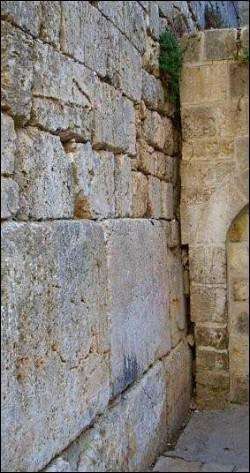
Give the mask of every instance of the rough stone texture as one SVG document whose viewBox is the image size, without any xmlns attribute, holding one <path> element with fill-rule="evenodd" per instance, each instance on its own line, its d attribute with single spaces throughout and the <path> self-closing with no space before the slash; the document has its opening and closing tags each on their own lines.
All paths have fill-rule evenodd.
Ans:
<svg viewBox="0 0 250 473">
<path fill-rule="evenodd" d="M 74 152 L 69 154 L 72 162 L 73 174 L 75 182 L 74 189 L 75 200 L 74 203 L 74 215 L 78 218 L 106 218 L 114 216 L 115 212 L 115 193 L 114 170 L 114 157 L 112 153 L 103 151 L 98 153 L 92 150 L 90 143 L 79 144 Z"/>
<path fill-rule="evenodd" d="M 15 142 L 16 138 L 16 135 L 12 118 L 5 114 L 1 113 L 1 174 L 11 175 L 14 171 L 15 154 L 16 146 Z"/>
<path fill-rule="evenodd" d="M 155 472 L 199 472 L 201 467 L 201 463 L 197 462 L 191 462 L 193 461 L 188 462 L 184 460 L 180 459 L 176 459 L 163 456 L 158 459 L 158 460 L 153 470 Z"/>
<path fill-rule="evenodd" d="M 51 463 L 49 467 L 44 470 L 44 472 L 70 472 L 72 471 L 69 463 L 65 461 L 61 458 L 60 457 Z"/>
<path fill-rule="evenodd" d="M 30 217 L 35 219 L 58 218 L 65 218 L 73 216 L 73 206 L 72 191 L 73 181 L 71 167 L 71 163 L 62 146 L 59 138 L 31 127 L 25 130 L 20 129 L 17 133 L 17 146 L 18 160 L 16 160 L 15 177 L 20 189 L 20 203 L 19 214 L 20 218 L 25 219 Z"/>
<path fill-rule="evenodd" d="M 196 392 L 199 406 L 207 408 L 223 407 L 230 399 L 242 403 L 247 400 L 248 364 L 246 355 L 248 347 L 245 337 L 247 331 L 249 308 L 246 299 L 246 289 L 248 285 L 245 267 L 249 253 L 247 241 L 241 242 L 240 234 L 246 234 L 246 223 L 244 219 L 233 225 L 230 232 L 232 238 L 226 251 L 227 231 L 236 217 L 248 203 L 248 179 L 246 171 L 249 167 L 248 150 L 248 115 L 246 111 L 248 100 L 248 67 L 239 60 L 235 60 L 236 50 L 240 56 L 247 40 L 245 31 L 239 32 L 241 45 L 237 42 L 235 29 L 212 29 L 188 39 L 186 36 L 182 43 L 188 46 L 182 73 L 181 90 L 181 103 L 183 150 L 183 160 L 181 168 L 181 227 L 182 243 L 189 245 L 191 319 L 195 324 L 197 361 L 196 366 Z M 199 2 L 189 2 L 192 7 Z M 229 372 L 230 376 L 230 397 L 229 394 Z M 228 266 L 229 277 L 225 270 Z"/>
<path fill-rule="evenodd" d="M 167 264 L 166 256 L 167 252 L 166 233 L 164 225 L 159 222 L 153 223 L 143 220 L 126 220 L 104 222 L 104 226 L 108 259 L 108 295 L 109 303 L 108 312 L 111 323 L 111 363 L 112 391 L 114 396 L 122 391 L 147 369 L 154 361 L 168 353 L 170 349 L 170 338 L 167 295 L 168 291 L 168 280 L 165 268 Z"/>
<path fill-rule="evenodd" d="M 137 218 L 144 217 L 147 211 L 148 195 L 148 181 L 146 177 L 142 173 L 136 172 L 132 172 L 132 216 Z"/>
<path fill-rule="evenodd" d="M 168 252 L 168 263 L 169 285 L 169 312 L 171 324 L 171 342 L 173 347 L 177 345 L 181 339 L 185 336 L 186 332 L 186 310 L 184 296 L 183 270 L 180 252 L 178 248 Z"/>
<path fill-rule="evenodd" d="M 115 184 L 115 213 L 117 217 L 129 217 L 132 212 L 132 180 L 131 161 L 129 157 L 125 155 L 118 155 L 115 159 L 115 178 L 114 176 Z"/>
<path fill-rule="evenodd" d="M 6 219 L 15 216 L 18 210 L 19 206 L 19 189 L 18 185 L 13 179 L 9 178 L 1 178 L 1 219 Z"/>
<path fill-rule="evenodd" d="M 192 358 L 190 350 L 186 342 L 181 342 L 164 361 L 164 365 L 166 372 L 166 389 L 167 395 L 166 399 L 167 405 L 167 425 L 168 433 L 170 437 L 181 425 L 188 413 L 192 391 L 191 380 L 191 362 Z"/>
<path fill-rule="evenodd" d="M 98 412 L 102 412 L 109 400 L 109 371 L 105 353 L 109 347 L 109 338 L 107 330 L 106 291 L 105 287 L 107 278 L 104 237 L 102 230 L 98 225 L 87 222 L 52 222 L 48 223 L 7 223 L 3 226 L 2 237 L 2 328 L 3 332 L 2 357 L 3 380 L 2 389 L 2 426 L 4 433 L 3 444 L 2 468 L 6 471 L 37 471 L 47 464 L 55 454 L 63 450 L 90 422 Z"/>
</svg>

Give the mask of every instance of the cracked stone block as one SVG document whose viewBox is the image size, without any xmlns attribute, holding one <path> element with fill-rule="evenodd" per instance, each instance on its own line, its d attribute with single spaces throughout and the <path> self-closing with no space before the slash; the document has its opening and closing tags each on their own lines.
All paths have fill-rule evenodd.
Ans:
<svg viewBox="0 0 250 473">
<path fill-rule="evenodd" d="M 166 388 L 167 396 L 166 400 L 167 406 L 167 415 L 166 420 L 168 432 L 170 436 L 177 431 L 177 430 L 182 424 L 189 411 L 192 392 L 192 355 L 189 346 L 184 342 L 179 343 L 164 360 L 164 365 L 166 376 Z"/>
<path fill-rule="evenodd" d="M 161 152 L 155 151 L 153 147 L 148 145 L 143 139 L 138 142 L 138 169 L 146 174 L 150 174 L 154 176 L 162 179 L 167 178 L 166 174 L 170 174 L 171 171 L 169 170 L 170 166 L 168 166 L 169 162 L 169 158 Z"/>
<path fill-rule="evenodd" d="M 65 459 L 71 463 L 73 471 L 84 472 L 136 471 L 145 471 L 154 460 L 159 451 L 163 446 L 166 433 L 165 417 L 166 413 L 166 390 L 163 367 L 161 362 L 157 362 L 136 384 L 126 391 L 118 403 L 109 409 L 93 426 L 90 430 L 79 437 L 76 447 L 72 446 L 64 454 Z M 78 470 L 74 469 L 78 464 Z"/>
<path fill-rule="evenodd" d="M 132 181 L 131 160 L 128 156 L 124 155 L 119 155 L 115 157 L 115 213 L 117 217 L 129 217 L 132 212 Z"/>
<path fill-rule="evenodd" d="M 93 111 L 90 104 L 84 106 L 70 105 L 57 101 L 51 99 L 34 97 L 32 105 L 32 124 L 40 127 L 51 132 L 56 133 L 61 137 L 62 141 L 67 141 L 74 138 L 77 141 L 87 141 L 91 139 L 93 127 Z"/>
<path fill-rule="evenodd" d="M 10 178 L 6 178 L 2 177 L 1 180 L 1 219 L 6 219 L 12 217 L 16 215 L 19 207 L 19 187 L 17 183 L 12 179 Z"/>
<path fill-rule="evenodd" d="M 15 171 L 15 177 L 20 189 L 20 200 L 19 217 L 23 219 L 31 218 L 36 219 L 59 218 L 68 218 L 73 216 L 73 185 L 71 163 L 61 144 L 59 137 L 54 136 L 31 127 L 17 130 L 17 155 Z"/>
<path fill-rule="evenodd" d="M 62 15 L 61 48 L 63 52 L 73 57 L 95 71 L 101 76 L 104 77 L 107 71 L 107 63 L 109 40 L 108 42 L 109 24 L 107 21 L 95 7 L 88 2 L 76 1 L 73 2 L 61 1 Z"/>
<path fill-rule="evenodd" d="M 176 472 L 174 473 L 183 472 L 200 472 L 201 464 L 202 463 L 196 462 L 188 462 L 180 458 L 173 458 L 169 457 L 161 456 L 158 460 L 154 468 L 153 467 L 153 472 Z"/>
<path fill-rule="evenodd" d="M 173 191 L 173 185 L 172 183 L 168 183 L 161 181 L 161 217 L 169 220 L 174 218 L 173 211 L 174 200 Z"/>
<path fill-rule="evenodd" d="M 142 86 L 142 63 L 140 54 L 131 43 L 131 42 L 124 37 L 118 30 L 110 25 L 109 27 L 110 35 L 110 40 L 107 70 L 107 76 L 115 88 L 122 90 L 125 95 L 132 100 L 138 102 L 141 100 Z"/>
<path fill-rule="evenodd" d="M 98 92 L 98 101 L 94 115 L 94 123 L 93 144 L 96 149 L 109 149 L 112 151 L 119 153 L 126 153 L 134 157 L 136 153 L 135 146 L 136 137 L 135 120 L 135 113 L 132 102 L 123 96 L 112 87 L 105 83 L 101 83 Z"/>
<path fill-rule="evenodd" d="M 3 18 L 12 22 L 28 32 L 34 36 L 38 36 L 39 34 L 41 18 L 41 3 L 44 2 L 36 1 L 1 1 L 1 15 Z M 53 3 L 51 2 L 45 2 L 48 3 Z"/>
<path fill-rule="evenodd" d="M 15 153 L 16 147 L 15 141 L 16 139 L 16 135 L 14 127 L 14 122 L 12 118 L 5 114 L 1 112 L 1 174 L 6 174 L 10 175 L 13 174 L 14 170 Z"/>
<path fill-rule="evenodd" d="M 161 217 L 162 216 L 162 212 L 161 191 L 161 186 L 162 182 L 157 178 L 156 177 L 148 176 L 148 201 L 147 216 L 149 217 L 156 218 L 156 219 Z"/>
<path fill-rule="evenodd" d="M 73 174 L 74 178 L 74 192 L 75 196 L 74 211 L 75 218 L 109 218 L 115 215 L 115 194 L 114 173 L 114 157 L 112 153 L 103 151 L 98 153 L 92 149 L 90 142 L 83 144 L 78 144 L 76 150 L 69 155 L 72 161 Z"/>
<path fill-rule="evenodd" d="M 136 218 L 140 218 L 145 216 L 147 211 L 148 197 L 148 181 L 146 176 L 139 172 L 132 172 L 132 217 Z"/>
<path fill-rule="evenodd" d="M 33 83 L 33 40 L 27 35 L 7 22 L 2 21 L 1 28 L 1 86 L 2 108 L 11 114 L 19 124 L 23 124 L 29 120 L 31 108 L 31 91 Z M 21 3 L 19 2 L 6 2 L 8 5 L 13 3 L 16 5 Z"/>
<path fill-rule="evenodd" d="M 42 40 L 52 44 L 58 49 L 60 48 L 60 40 L 61 18 L 61 2 L 56 0 L 57 1 L 41 1 L 41 9 L 42 9 L 40 30 L 39 35 Z"/>
<path fill-rule="evenodd" d="M 34 73 L 33 96 L 43 98 L 55 99 L 69 105 L 76 105 L 80 106 L 84 109 L 93 109 L 95 105 L 96 91 L 99 85 L 99 81 L 96 75 L 91 70 L 67 57 L 61 54 L 50 45 L 37 42 L 34 49 Z"/>
<path fill-rule="evenodd" d="M 103 223 L 107 247 L 108 267 L 108 292 L 109 304 L 108 311 L 111 324 L 111 361 L 112 393 L 114 397 L 139 377 L 154 361 L 168 353 L 170 349 L 170 329 L 168 313 L 168 299 L 167 253 L 166 230 L 164 224 L 155 221 L 154 225 L 149 221 L 140 219 L 134 220 L 111 220 Z"/>
<path fill-rule="evenodd" d="M 164 90 L 160 80 L 155 78 L 154 76 L 143 70 L 142 77 L 142 98 L 147 106 L 152 109 L 158 111 L 164 109 L 164 104 L 165 100 L 164 95 Z"/>
<path fill-rule="evenodd" d="M 44 471 L 45 472 L 72 472 L 72 470 L 70 464 L 59 457 L 48 466 Z"/>
<path fill-rule="evenodd" d="M 184 292 L 183 269 L 180 252 L 176 249 L 173 251 L 168 251 L 168 262 L 167 269 L 169 277 L 169 312 L 171 324 L 171 341 L 172 347 L 175 347 L 185 335 L 187 327 L 186 320 L 186 309 L 184 296 Z"/>
<path fill-rule="evenodd" d="M 106 284 L 107 278 L 105 245 L 103 231 L 98 224 L 89 222 L 69 221 L 40 223 L 5 223 L 2 227 L 2 433 L 2 468 L 6 471 L 38 471 L 45 467 L 57 453 L 62 451 L 91 423 L 98 413 L 102 413 L 107 405 L 109 398 L 109 369 L 107 355 L 109 348 L 108 325 L 106 307 Z"/>
</svg>

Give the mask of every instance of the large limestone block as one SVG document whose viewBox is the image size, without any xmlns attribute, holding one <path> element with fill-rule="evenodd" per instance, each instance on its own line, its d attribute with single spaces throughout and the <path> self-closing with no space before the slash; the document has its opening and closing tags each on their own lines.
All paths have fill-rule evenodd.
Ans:
<svg viewBox="0 0 250 473">
<path fill-rule="evenodd" d="M 161 362 L 157 362 L 142 378 L 139 382 L 126 392 L 115 406 L 111 407 L 100 420 L 95 423 L 92 429 L 80 436 L 76 445 L 72 445 L 62 456 L 71 464 L 72 471 L 85 472 L 108 472 L 115 471 L 124 472 L 145 471 L 154 460 L 165 443 L 166 427 L 166 390 L 165 373 Z"/>
<path fill-rule="evenodd" d="M 103 149 L 108 149 L 120 153 L 126 153 L 132 156 L 136 155 L 135 144 L 136 135 L 135 122 L 135 113 L 132 102 L 126 98 L 121 96 L 121 94 L 108 84 L 102 82 L 98 91 L 98 99 L 94 116 L 94 126 L 93 143 L 96 148 Z"/>
<path fill-rule="evenodd" d="M 73 216 L 73 200 L 72 193 L 73 185 L 71 163 L 62 146 L 59 137 L 54 136 L 31 127 L 23 129 L 19 129 L 17 133 L 17 155 L 15 173 L 15 178 L 20 188 L 20 205 L 19 214 L 22 219 L 26 219 L 30 217 L 35 219 L 58 218 L 65 218 Z"/>
<path fill-rule="evenodd" d="M 167 403 L 167 415 L 166 419 L 168 432 L 171 436 L 181 425 L 188 412 L 190 405 L 192 390 L 192 357 L 190 349 L 186 343 L 187 342 L 181 342 L 164 360 L 164 365 L 166 376 L 166 389 L 167 395 L 166 399 Z"/>
<path fill-rule="evenodd" d="M 13 179 L 9 178 L 1 178 L 1 219 L 4 219 L 9 218 L 15 216 L 18 210 L 19 206 L 19 189 L 18 185 Z"/>
<path fill-rule="evenodd" d="M 33 82 L 33 40 L 27 35 L 7 22 L 2 21 L 1 28 L 1 90 L 2 108 L 8 111 L 13 116 L 17 122 L 22 124 L 29 120 L 31 108 L 31 93 Z M 12 3 L 16 5 L 22 2 L 5 2 L 8 4 Z"/>
<path fill-rule="evenodd" d="M 162 215 L 162 210 L 161 195 L 162 187 L 161 185 L 163 184 L 159 179 L 155 177 L 149 176 L 148 179 L 148 202 L 147 215 L 156 219 L 161 217 Z"/>
<path fill-rule="evenodd" d="M 226 299 L 227 301 L 226 287 L 220 286 L 209 286 L 204 285 L 200 286 L 192 285 L 190 301 L 191 305 L 191 317 L 193 322 L 198 323 L 206 322 L 217 323 L 226 323 L 227 319 L 227 314 Z"/>
<path fill-rule="evenodd" d="M 99 82 L 97 77 L 91 70 L 67 57 L 61 54 L 48 44 L 44 44 L 39 41 L 35 43 L 34 54 L 34 73 L 33 96 L 49 98 L 69 104 L 73 104 L 83 107 L 84 109 L 93 108 L 95 104 L 96 92 Z"/>
<path fill-rule="evenodd" d="M 198 246 L 196 247 L 190 246 L 189 252 L 190 272 L 190 278 L 193 283 L 197 283 L 205 285 L 210 284 L 214 285 L 221 284 L 225 285 L 226 281 L 226 255 L 225 248 L 221 247 L 205 246 Z"/>
<path fill-rule="evenodd" d="M 170 328 L 168 310 L 168 287 L 166 230 L 163 224 L 155 221 L 154 224 L 145 220 L 134 220 L 125 219 L 103 222 L 107 247 L 108 265 L 109 317 L 111 321 L 111 359 L 112 393 L 116 395 L 122 391 L 142 374 L 153 361 L 165 355 L 170 349 Z"/>
<path fill-rule="evenodd" d="M 209 61 L 218 60 L 224 60 L 233 59 L 237 51 L 237 29 L 215 29 L 205 31 L 204 36 L 204 59 Z"/>
<path fill-rule="evenodd" d="M 115 213 L 117 217 L 129 217 L 132 212 L 132 181 L 131 160 L 128 156 L 124 155 L 117 155 L 115 158 Z"/>
<path fill-rule="evenodd" d="M 137 160 L 138 170 L 142 171 L 143 173 L 152 175 L 159 178 L 164 179 L 171 180 L 173 172 L 173 167 L 172 158 L 167 156 L 163 153 L 159 151 L 155 151 L 153 147 L 148 145 L 144 140 L 140 140 L 138 144 L 138 153 Z"/>
<path fill-rule="evenodd" d="M 91 137 L 93 126 L 93 111 L 90 103 L 83 106 L 70 105 L 51 99 L 35 97 L 33 100 L 32 113 L 32 124 L 41 127 L 41 128 L 51 132 L 56 133 L 61 137 L 62 141 L 67 141 L 70 139 L 74 139 L 77 141 L 86 141 L 91 139 Z"/>
<path fill-rule="evenodd" d="M 109 54 L 108 55 L 107 76 L 115 87 L 121 90 L 129 99 L 139 102 L 141 98 L 142 88 L 142 64 L 141 57 L 139 53 L 129 40 L 128 40 L 115 28 L 109 25 L 109 29 L 110 43 L 108 47 Z"/>
<path fill-rule="evenodd" d="M 58 50 L 60 47 L 61 21 L 61 2 L 57 0 L 52 1 L 41 1 L 42 14 L 41 15 L 41 22 L 39 35 L 42 40 L 49 43 L 53 44 Z"/>
<path fill-rule="evenodd" d="M 15 139 L 16 141 L 16 136 L 13 119 L 7 115 L 1 112 L 1 174 L 13 174 L 14 170 L 15 152 L 16 148 Z"/>
<path fill-rule="evenodd" d="M 73 173 L 75 182 L 74 185 L 75 200 L 74 207 L 74 215 L 78 218 L 106 218 L 115 216 L 115 204 L 114 163 L 114 157 L 112 153 L 103 151 L 98 153 L 93 151 L 89 142 L 85 144 L 79 144 L 74 152 L 69 155 L 72 161 Z"/>
<path fill-rule="evenodd" d="M 98 224 L 87 222 L 62 222 L 32 223 L 5 223 L 2 232 L 2 431 L 2 467 L 4 471 L 40 471 L 57 454 L 70 444 L 94 418 L 99 413 L 104 411 L 109 399 L 109 370 L 105 353 L 110 349 L 107 328 L 106 295 L 106 282 L 107 278 L 105 248 L 103 232 Z"/>
<path fill-rule="evenodd" d="M 135 218 L 140 218 L 145 216 L 147 211 L 148 199 L 148 182 L 147 177 L 140 172 L 132 172 L 132 216 Z"/>
<path fill-rule="evenodd" d="M 224 101 L 227 99 L 229 83 L 228 66 L 227 62 L 215 62 L 213 64 L 205 65 L 200 65 L 196 67 L 185 65 L 182 71 L 181 85 L 180 89 L 181 95 L 181 104 L 195 104 L 200 105 L 203 103 L 207 103 L 217 101 Z"/>
<path fill-rule="evenodd" d="M 44 2 L 36 1 L 1 1 L 1 16 L 5 19 L 9 20 L 23 29 L 34 36 L 38 36 L 39 34 L 41 18 L 42 13 L 41 8 L 41 4 Z M 46 3 L 58 3 L 56 2 L 45 2 Z"/>
<path fill-rule="evenodd" d="M 195 332 L 195 336 L 197 345 L 200 346 L 212 347 L 218 349 L 227 349 L 228 345 L 228 331 L 226 326 L 212 326 L 200 325 L 196 325 Z"/>
<path fill-rule="evenodd" d="M 169 286 L 169 311 L 171 326 L 171 343 L 173 347 L 176 346 L 186 333 L 186 328 L 187 324 L 186 319 L 186 311 L 184 293 L 183 273 L 183 269 L 180 252 L 177 248 L 176 250 L 168 251 L 168 264 Z"/>
<path fill-rule="evenodd" d="M 108 22 L 93 5 L 88 2 L 78 1 L 69 2 L 64 0 L 62 3 L 62 18 L 61 41 L 61 47 L 63 52 L 73 57 L 98 73 L 102 77 L 106 76 L 107 67 L 108 45 Z"/>
<path fill-rule="evenodd" d="M 212 347 L 196 347 L 196 369 L 199 370 L 209 369 L 210 370 L 228 370 L 229 366 L 228 350 L 224 349 L 225 350 L 219 350 Z"/>
<path fill-rule="evenodd" d="M 173 188 L 173 184 L 171 183 L 167 183 L 162 181 L 161 184 L 161 217 L 168 220 L 173 219 L 174 215 L 174 201 Z"/>
<path fill-rule="evenodd" d="M 155 111 L 164 110 L 165 97 L 164 96 L 164 90 L 160 80 L 155 78 L 154 76 L 143 70 L 142 77 L 142 98 L 147 106 L 151 109 Z"/>
<path fill-rule="evenodd" d="M 119 30 L 123 32 L 135 47 L 142 53 L 145 51 L 146 43 L 146 21 L 145 14 L 143 10 L 137 2 L 131 1 L 109 1 L 98 1 L 97 7 Z"/>
<path fill-rule="evenodd" d="M 160 115 L 156 112 L 147 111 L 145 120 L 143 122 L 143 133 L 144 137 L 148 144 L 162 151 L 164 150 L 165 140 L 166 136 L 164 119 L 162 119 Z"/>
</svg>

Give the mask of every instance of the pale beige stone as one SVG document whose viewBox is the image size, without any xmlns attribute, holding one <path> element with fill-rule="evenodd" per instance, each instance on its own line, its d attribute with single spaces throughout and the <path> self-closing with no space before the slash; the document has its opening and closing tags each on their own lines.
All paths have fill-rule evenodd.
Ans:
<svg viewBox="0 0 250 473">
<path fill-rule="evenodd" d="M 176 431 L 181 425 L 188 412 L 190 404 L 192 387 L 191 384 L 191 362 L 192 358 L 190 349 L 185 342 L 181 342 L 164 360 L 164 365 L 166 373 L 167 408 L 167 415 L 166 419 L 168 431 L 170 435 Z"/>
<path fill-rule="evenodd" d="M 237 50 L 237 29 L 220 29 L 214 30 L 208 30 L 204 32 L 204 60 L 225 60 L 232 59 L 235 57 Z"/>
<path fill-rule="evenodd" d="M 146 177 L 142 173 L 138 172 L 132 172 L 132 216 L 136 218 L 144 217 L 147 211 L 148 197 L 148 181 Z"/>
<path fill-rule="evenodd" d="M 106 304 L 106 286 L 107 278 L 105 245 L 103 231 L 97 223 L 64 221 L 62 222 L 30 223 L 5 223 L 2 229 L 2 373 L 2 445 L 3 449 L 2 468 L 6 471 L 31 471 L 43 469 L 55 455 L 62 451 L 91 423 L 98 413 L 102 413 L 109 401 L 109 369 L 108 360 L 105 354 L 109 349 L 109 340 Z"/>
<path fill-rule="evenodd" d="M 189 252 L 190 272 L 191 281 L 195 283 L 206 284 L 225 284 L 226 280 L 226 253 L 225 248 L 221 247 L 198 246 L 196 247 L 190 246 Z"/>
<path fill-rule="evenodd" d="M 50 43 L 59 49 L 60 47 L 60 41 L 61 19 L 61 2 L 57 0 L 52 2 L 50 1 L 40 1 L 41 7 L 41 21 L 39 35 L 42 40 L 46 42 Z"/>
<path fill-rule="evenodd" d="M 147 72 L 143 70 L 142 77 L 142 98 L 147 106 L 152 109 L 157 111 L 164 109 L 164 90 L 160 80 L 151 75 Z"/>
<path fill-rule="evenodd" d="M 183 267 L 182 265 L 180 252 L 178 248 L 174 251 L 168 251 L 168 263 L 167 268 L 169 280 L 169 312 L 171 324 L 171 341 L 172 347 L 175 347 L 185 335 L 187 326 L 186 319 L 186 311 L 184 295 Z"/>
<path fill-rule="evenodd" d="M 142 171 L 142 172 L 146 174 L 150 174 L 156 177 L 163 179 L 171 180 L 173 173 L 173 163 L 172 158 L 167 156 L 163 153 L 159 151 L 155 151 L 153 147 L 149 146 L 144 140 L 140 140 L 138 144 L 138 169 Z"/>
<path fill-rule="evenodd" d="M 161 456 L 157 461 L 156 465 L 154 467 L 153 472 L 176 472 L 174 473 L 181 472 L 199 472 L 202 470 L 200 469 L 202 464 L 198 462 L 192 462 L 186 461 L 180 458 L 174 458 L 163 456 Z"/>
<path fill-rule="evenodd" d="M 147 72 L 148 72 L 158 78 L 160 74 L 159 67 L 159 60 L 160 48 L 159 43 L 155 41 L 149 36 L 147 36 L 146 41 L 146 50 L 143 56 L 142 61 L 143 66 Z"/>
<path fill-rule="evenodd" d="M 191 296 L 190 300 L 191 306 L 191 317 L 192 321 L 196 323 L 209 322 L 222 323 L 226 323 L 227 319 L 227 309 L 226 302 L 227 296 L 225 287 L 216 286 L 210 287 L 205 285 L 199 286 L 192 284 Z"/>
<path fill-rule="evenodd" d="M 147 216 L 155 218 L 160 218 L 162 215 L 162 209 L 161 196 L 162 186 L 161 188 L 162 183 L 160 180 L 155 177 L 149 176 L 148 179 L 148 203 Z"/>
<path fill-rule="evenodd" d="M 150 221 L 139 219 L 108 220 L 102 224 L 105 232 L 108 263 L 108 297 L 109 303 L 108 312 L 111 323 L 111 364 L 112 392 L 113 396 L 123 391 L 126 387 L 137 379 L 154 361 L 168 353 L 170 349 L 170 326 L 168 314 L 168 301 L 167 246 L 165 226 L 161 223 L 154 221 L 154 226 Z"/>
<path fill-rule="evenodd" d="M 183 69 L 181 84 L 181 100 L 182 104 L 200 104 L 218 101 L 223 101 L 227 98 L 228 92 L 229 75 L 228 74 L 228 64 L 225 62 L 214 62 L 214 64 L 194 66 L 196 67 L 186 65 Z"/>
<path fill-rule="evenodd" d="M 128 156 L 124 155 L 119 155 L 115 157 L 115 177 L 114 175 L 115 183 L 115 213 L 117 217 L 129 217 L 132 212 L 132 179 L 131 160 Z"/>
<path fill-rule="evenodd" d="M 31 127 L 17 130 L 17 156 L 15 170 L 15 179 L 19 186 L 20 190 L 20 202 L 19 215 L 21 219 L 33 218 L 37 219 L 56 218 L 65 218 L 73 216 L 73 181 L 71 163 L 62 146 L 59 137 L 54 136 Z"/>
<path fill-rule="evenodd" d="M 9 175 L 13 174 L 14 170 L 16 143 L 15 145 L 16 136 L 13 119 L 7 115 L 1 112 L 1 173 Z"/>
<path fill-rule="evenodd" d="M 6 219 L 15 216 L 18 210 L 19 206 L 19 189 L 18 185 L 13 179 L 9 178 L 3 178 L 2 176 L 1 181 L 1 219 Z"/>
<path fill-rule="evenodd" d="M 143 122 L 143 133 L 144 137 L 148 144 L 162 151 L 164 150 L 166 132 L 165 129 L 165 122 L 157 112 L 153 112 L 147 111 L 145 120 Z"/>
<path fill-rule="evenodd" d="M 173 184 L 164 182 L 165 181 L 161 181 L 161 214 L 162 218 L 169 220 L 173 218 L 173 206 L 174 202 L 173 189 Z"/>
</svg>

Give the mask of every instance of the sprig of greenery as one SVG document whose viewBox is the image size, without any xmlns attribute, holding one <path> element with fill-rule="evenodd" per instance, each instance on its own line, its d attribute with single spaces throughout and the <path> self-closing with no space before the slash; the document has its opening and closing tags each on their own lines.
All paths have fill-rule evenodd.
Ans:
<svg viewBox="0 0 250 473">
<path fill-rule="evenodd" d="M 180 79 L 183 57 L 183 51 L 180 45 L 174 35 L 170 30 L 166 29 L 160 36 L 160 51 L 159 64 L 160 70 L 164 75 L 167 83 L 170 101 L 176 104 L 179 104 L 179 91 Z"/>
</svg>

